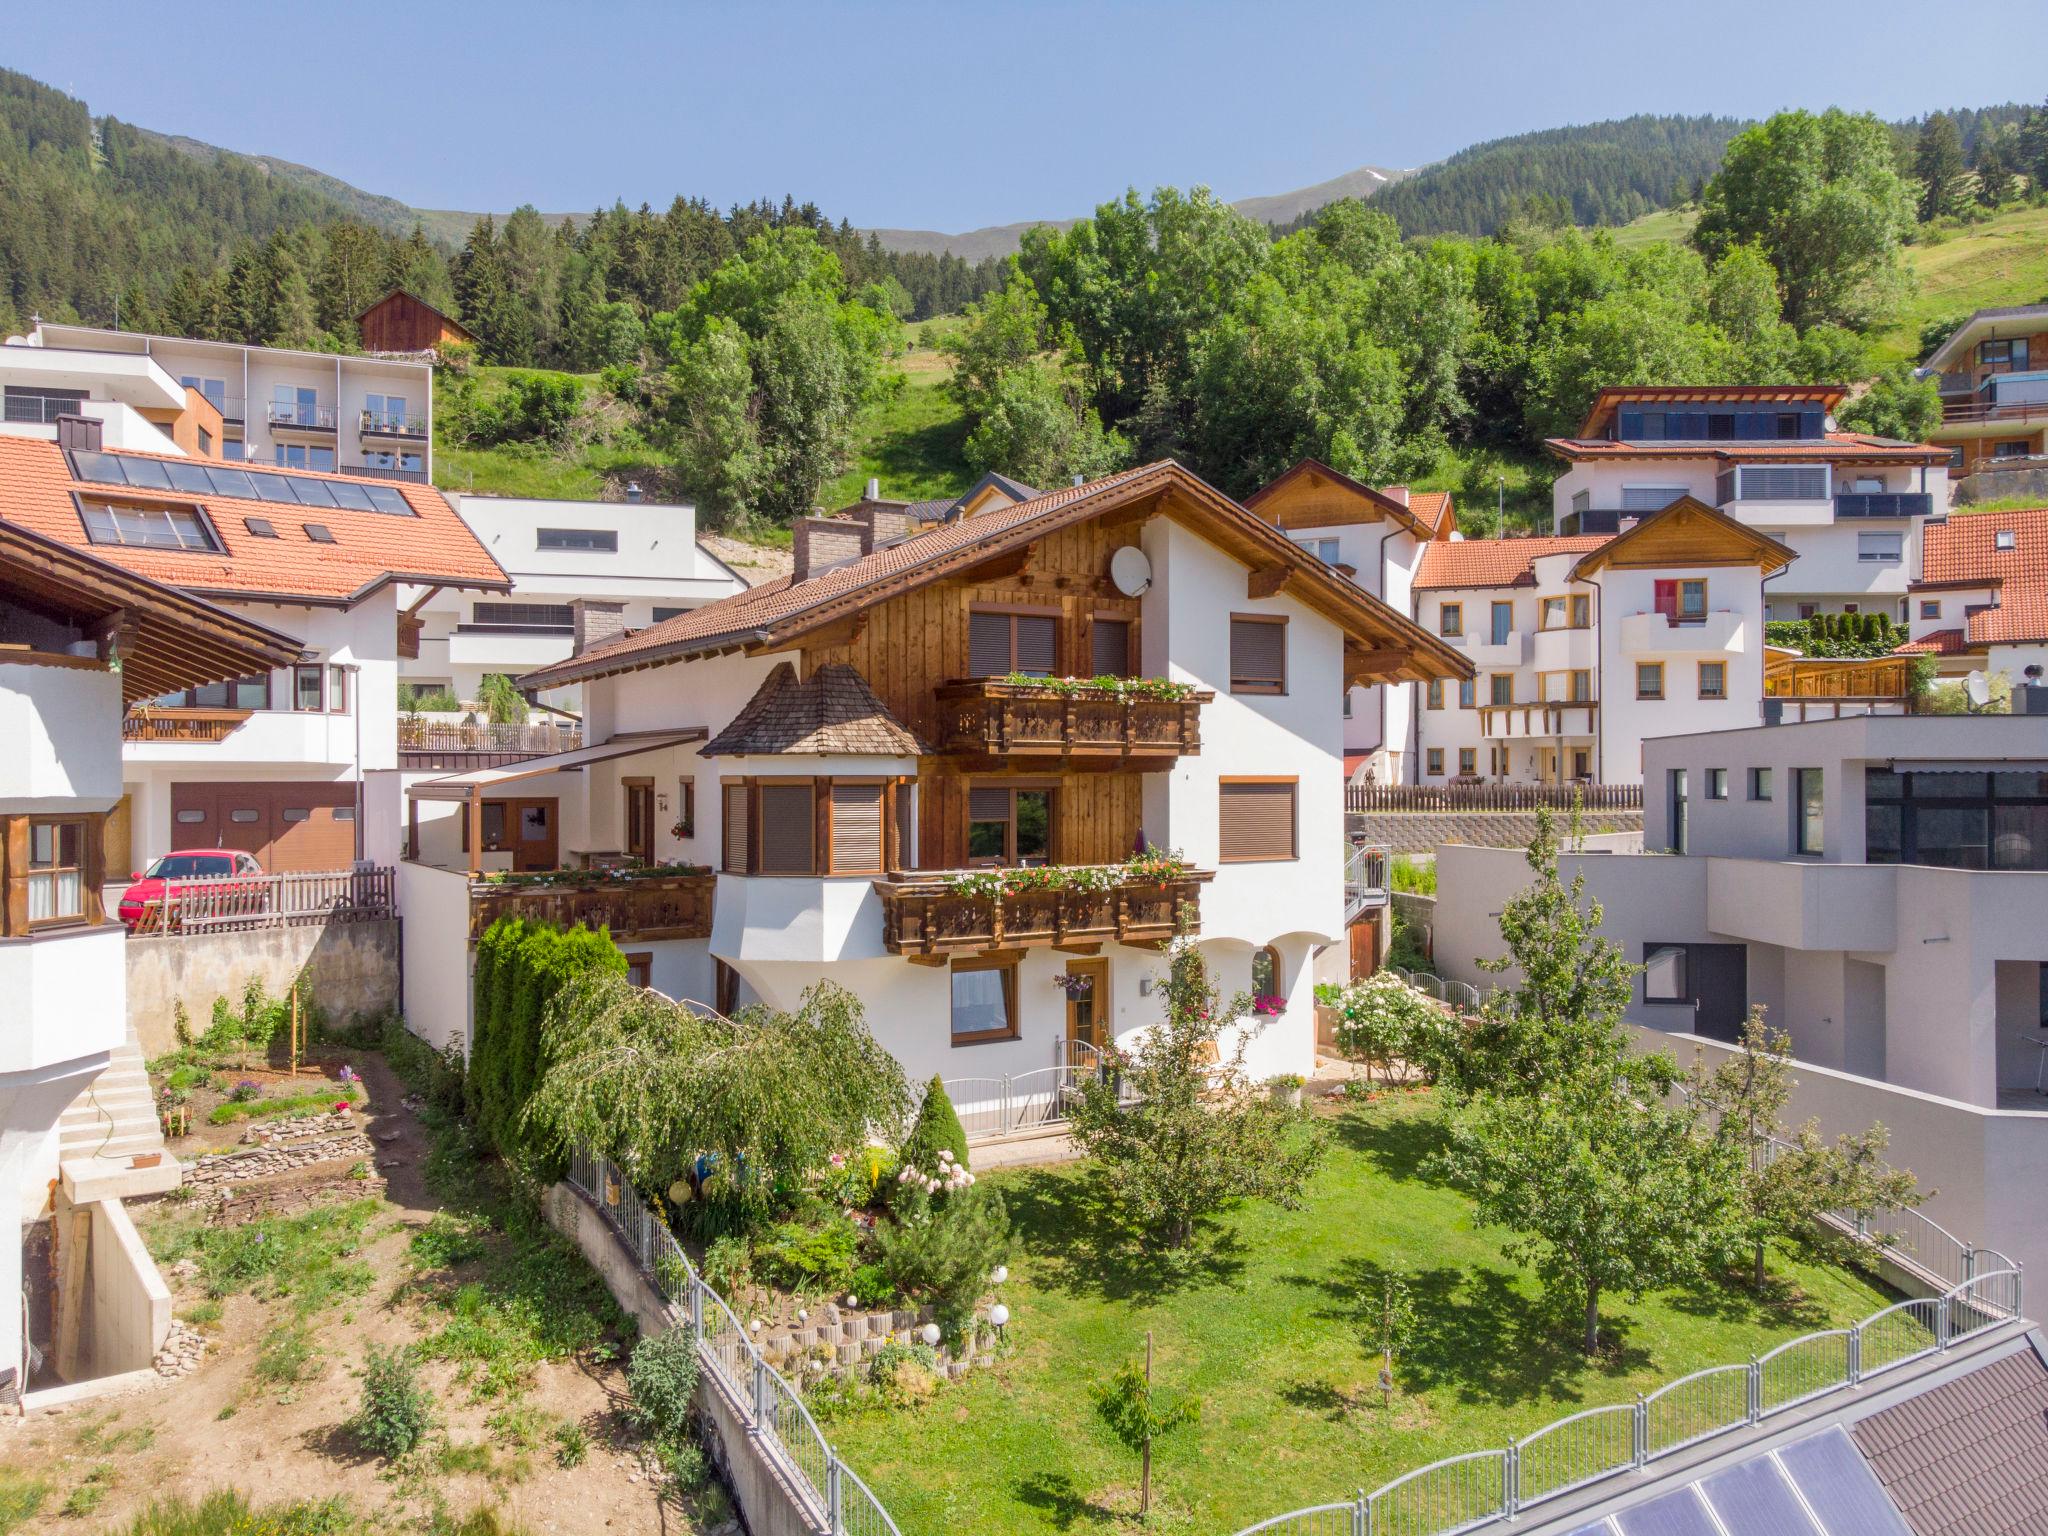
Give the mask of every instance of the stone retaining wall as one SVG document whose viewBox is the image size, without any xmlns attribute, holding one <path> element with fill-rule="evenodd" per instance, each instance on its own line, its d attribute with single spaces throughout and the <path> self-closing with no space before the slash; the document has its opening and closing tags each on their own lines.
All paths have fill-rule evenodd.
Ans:
<svg viewBox="0 0 2048 1536">
<path fill-rule="evenodd" d="M 175 1005 L 182 1003 L 195 1033 L 205 1029 L 217 997 L 237 1002 L 249 977 L 257 977 L 271 996 L 281 996 L 301 976 L 309 984 L 303 997 L 316 998 L 330 1020 L 343 1025 L 358 1016 L 373 1016 L 399 1006 L 400 924 L 396 918 L 231 932 L 130 937 L 125 943 L 128 1023 L 148 1059 L 175 1050 Z"/>
<path fill-rule="evenodd" d="M 1535 811 L 1449 811 L 1441 812 L 1376 812 L 1348 814 L 1347 829 L 1351 840 L 1388 846 L 1395 854 L 1432 852 L 1439 844 L 1451 843 L 1500 848 L 1526 848 L 1535 835 L 1537 819 Z M 1642 812 L 1636 810 L 1585 812 L 1582 825 L 1588 834 L 1642 831 Z M 1556 819 L 1561 831 L 1565 816 L 1559 813 Z"/>
<path fill-rule="evenodd" d="M 348 1118 L 349 1128 L 336 1132 L 330 1124 L 323 1132 L 298 1139 L 266 1141 L 241 1151 L 197 1159 L 187 1165 L 183 1182 L 186 1188 L 198 1194 L 224 1196 L 230 1187 L 323 1163 L 343 1161 L 368 1161 L 374 1152 L 369 1137 L 353 1124 L 353 1116 L 317 1116 L 323 1123 Z"/>
</svg>

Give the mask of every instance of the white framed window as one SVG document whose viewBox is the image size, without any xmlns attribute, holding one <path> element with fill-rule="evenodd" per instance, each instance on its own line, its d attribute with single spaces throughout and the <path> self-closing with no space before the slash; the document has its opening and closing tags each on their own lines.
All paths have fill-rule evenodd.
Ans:
<svg viewBox="0 0 2048 1536">
<path fill-rule="evenodd" d="M 1298 545 L 1313 554 L 1326 565 L 1335 565 L 1340 563 L 1340 540 L 1333 537 L 1305 537 L 1294 540 Z"/>
<path fill-rule="evenodd" d="M 1902 561 L 1904 534 L 1899 532 L 1858 532 L 1858 561 L 1864 563 L 1898 563 Z"/>
<path fill-rule="evenodd" d="M 1801 501 L 1826 500 L 1829 494 L 1829 472 L 1826 466 L 1782 465 L 1748 465 L 1739 467 L 1737 500 Z"/>
</svg>

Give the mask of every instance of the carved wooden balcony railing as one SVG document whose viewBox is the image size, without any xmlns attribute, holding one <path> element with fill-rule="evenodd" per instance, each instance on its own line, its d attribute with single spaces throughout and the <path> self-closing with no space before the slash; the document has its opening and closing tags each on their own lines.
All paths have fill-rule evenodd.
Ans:
<svg viewBox="0 0 2048 1536">
<path fill-rule="evenodd" d="M 1133 883 L 1096 891 L 1065 889 L 1023 891 L 999 896 L 968 895 L 952 889 L 953 874 L 903 874 L 874 882 L 882 901 L 884 948 L 894 955 L 941 957 L 992 950 L 1097 944 L 1101 943 L 1154 944 L 1173 938 L 1184 917 L 1191 932 L 1199 932 L 1200 886 L 1213 878 L 1214 871 L 1192 871 L 1164 883 Z"/>
<path fill-rule="evenodd" d="M 991 679 L 944 683 L 935 689 L 944 748 L 950 751 L 986 757 L 1019 758 L 1171 758 L 1200 752 L 1200 709 L 1214 698 L 1214 692 L 1200 689 L 1179 700 L 1119 694 L 1108 690 L 1067 690 Z"/>
<path fill-rule="evenodd" d="M 566 870 L 557 877 L 562 883 L 545 883 L 547 877 L 473 881 L 470 888 L 470 937 L 474 941 L 500 916 L 515 916 L 550 926 L 606 928 L 616 940 L 695 939 L 710 936 L 717 876 L 714 872 L 662 874 L 637 877 L 596 878 Z"/>
<path fill-rule="evenodd" d="M 155 707 L 146 711 L 136 710 L 124 715 L 122 733 L 124 742 L 214 743 L 223 740 L 250 717 L 251 711 L 219 708 Z"/>
</svg>

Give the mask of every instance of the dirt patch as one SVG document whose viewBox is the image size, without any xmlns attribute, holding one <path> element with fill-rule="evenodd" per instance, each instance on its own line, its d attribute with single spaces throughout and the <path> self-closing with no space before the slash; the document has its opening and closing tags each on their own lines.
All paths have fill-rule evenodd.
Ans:
<svg viewBox="0 0 2048 1536">
<path fill-rule="evenodd" d="M 370 1092 L 364 1118 L 372 1149 L 367 1179 L 335 1177 L 332 1167 L 310 1168 L 244 1192 L 207 1220 L 234 1224 L 382 1195 L 347 1262 L 367 1268 L 337 1299 L 308 1314 L 303 1295 L 206 1294 L 191 1259 L 166 1266 L 178 1314 L 207 1339 L 204 1355 L 190 1374 L 97 1402 L 0 1422 L 0 1467 L 50 1485 L 39 1512 L 22 1531 L 119 1530 L 154 1499 L 236 1487 L 257 1504 L 342 1497 L 374 1528 L 427 1527 L 439 1514 L 458 1518 L 494 1506 L 507 1526 L 539 1533 L 655 1532 L 678 1536 L 704 1529 L 699 1515 L 657 1486 L 622 1418 L 623 1370 L 601 1347 L 530 1367 L 517 1387 L 484 1395 L 453 1359 L 428 1359 L 419 1372 L 436 1399 L 435 1431 L 411 1464 L 398 1469 L 364 1454 L 345 1424 L 361 1404 L 360 1368 L 370 1349 L 417 1345 L 450 1322 L 441 1287 L 424 1281 L 411 1241 L 442 1212 L 423 1175 L 434 1142 L 379 1055 L 357 1060 Z M 134 1208 L 146 1235 L 161 1222 L 192 1222 L 201 1204 L 171 1200 Z M 277 1360 L 285 1348 L 305 1351 L 295 1381 Z M 576 1465 L 565 1465 L 564 1441 L 584 1450 Z M 443 1279 L 450 1284 L 478 1272 L 474 1263 Z"/>
<path fill-rule="evenodd" d="M 700 531 L 699 542 L 719 559 L 728 565 L 749 587 L 758 586 L 790 574 L 794 566 L 793 552 L 790 548 L 759 545 L 721 534 Z"/>
</svg>

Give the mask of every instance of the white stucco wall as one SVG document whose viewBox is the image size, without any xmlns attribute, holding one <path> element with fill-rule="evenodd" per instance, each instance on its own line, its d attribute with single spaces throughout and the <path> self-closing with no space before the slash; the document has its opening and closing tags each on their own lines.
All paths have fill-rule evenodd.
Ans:
<svg viewBox="0 0 2048 1536">
<path fill-rule="evenodd" d="M 120 746 L 121 693 L 119 676 L 107 670 L 0 662 L 0 739 L 8 748 L 0 757 L 0 813 L 15 814 L 105 810 L 121 793 Z"/>
</svg>

